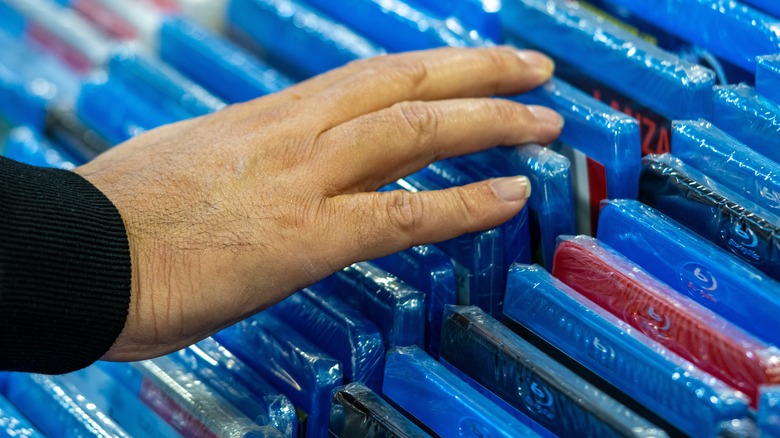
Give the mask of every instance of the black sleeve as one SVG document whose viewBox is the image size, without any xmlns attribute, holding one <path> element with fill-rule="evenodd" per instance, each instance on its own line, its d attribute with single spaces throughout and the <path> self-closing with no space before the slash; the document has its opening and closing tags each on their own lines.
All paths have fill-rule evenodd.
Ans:
<svg viewBox="0 0 780 438">
<path fill-rule="evenodd" d="M 131 261 L 127 236 L 121 216 L 111 201 L 89 182 L 75 173 L 61 170 L 36 168 L 0 157 L 0 370 L 24 371 L 53 374 L 73 371 L 87 366 L 101 357 L 112 345 L 124 327 L 130 303 Z"/>
</svg>

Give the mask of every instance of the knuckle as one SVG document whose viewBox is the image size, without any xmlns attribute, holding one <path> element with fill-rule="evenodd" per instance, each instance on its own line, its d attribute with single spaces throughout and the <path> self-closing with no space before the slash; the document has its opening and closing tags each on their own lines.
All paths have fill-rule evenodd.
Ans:
<svg viewBox="0 0 780 438">
<path fill-rule="evenodd" d="M 511 48 L 502 46 L 489 49 L 482 52 L 485 62 L 489 68 L 501 71 L 509 70 L 517 66 L 521 62 L 515 50 Z"/>
<path fill-rule="evenodd" d="M 439 116 L 434 107 L 423 102 L 415 101 L 413 102 L 402 102 L 394 105 L 393 107 L 400 126 L 415 139 L 421 145 L 425 146 L 430 145 L 438 130 Z"/>
<path fill-rule="evenodd" d="M 397 191 L 391 192 L 392 194 L 389 200 L 386 204 L 386 210 L 387 216 L 390 226 L 400 231 L 405 235 L 409 235 L 421 225 L 424 214 L 424 205 L 420 196 L 416 196 L 412 193 L 401 190 Z"/>
<path fill-rule="evenodd" d="M 490 99 L 488 105 L 489 105 L 490 117 L 497 122 L 503 124 L 515 123 L 519 120 L 525 119 L 528 112 L 523 106 L 507 100 L 499 99 Z"/>
<path fill-rule="evenodd" d="M 460 211 L 464 221 L 464 224 L 479 222 L 486 216 L 487 212 L 485 208 L 483 208 L 484 203 L 479 202 L 479 198 L 491 195 L 493 193 L 483 193 L 491 189 L 485 185 L 482 186 L 477 188 L 476 191 L 463 188 L 456 190 L 454 198 L 457 205 L 457 210 Z"/>
<path fill-rule="evenodd" d="M 406 85 L 411 92 L 418 95 L 423 92 L 429 78 L 429 68 L 424 60 L 411 59 L 413 60 L 406 59 L 404 60 L 398 60 L 395 64 L 395 72 Z"/>
</svg>

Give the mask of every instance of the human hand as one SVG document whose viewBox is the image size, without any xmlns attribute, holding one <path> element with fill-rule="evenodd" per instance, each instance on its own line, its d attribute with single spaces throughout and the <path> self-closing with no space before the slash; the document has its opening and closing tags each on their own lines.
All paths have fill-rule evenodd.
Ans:
<svg viewBox="0 0 780 438">
<path fill-rule="evenodd" d="M 191 344 L 265 308 L 353 262 L 376 258 L 420 244 L 441 241 L 461 234 L 494 227 L 514 216 L 524 205 L 530 190 L 522 178 L 497 179 L 437 192 L 374 191 L 439 159 L 501 145 L 552 142 L 560 133 L 562 118 L 550 110 L 486 96 L 522 93 L 545 82 L 552 75 L 553 62 L 539 53 L 499 47 L 480 49 L 442 49 L 361 60 L 274 94 L 205 116 L 162 127 L 136 137 L 75 170 L 106 194 L 119 210 L 127 229 L 133 267 L 131 303 L 126 326 L 104 360 L 139 360 L 159 356 Z"/>
</svg>

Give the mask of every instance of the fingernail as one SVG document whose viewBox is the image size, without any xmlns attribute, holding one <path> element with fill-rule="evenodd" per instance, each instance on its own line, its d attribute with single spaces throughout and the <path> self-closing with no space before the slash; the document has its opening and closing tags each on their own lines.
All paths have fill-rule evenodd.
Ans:
<svg viewBox="0 0 780 438">
<path fill-rule="evenodd" d="M 540 123 L 541 123 L 553 126 L 558 129 L 562 128 L 564 124 L 564 120 L 560 114 L 555 111 L 543 106 L 530 105 L 526 107 L 529 108 L 528 109 Z"/>
<path fill-rule="evenodd" d="M 537 51 L 529 50 L 518 50 L 517 52 L 519 57 L 531 68 L 545 75 L 551 75 L 555 67 L 553 60 L 547 56 Z"/>
<path fill-rule="evenodd" d="M 518 177 L 497 178 L 491 184 L 492 188 L 497 197 L 507 202 L 513 202 L 525 200 L 529 198 L 531 191 L 530 183 L 527 177 L 523 176 L 516 176 Z"/>
</svg>

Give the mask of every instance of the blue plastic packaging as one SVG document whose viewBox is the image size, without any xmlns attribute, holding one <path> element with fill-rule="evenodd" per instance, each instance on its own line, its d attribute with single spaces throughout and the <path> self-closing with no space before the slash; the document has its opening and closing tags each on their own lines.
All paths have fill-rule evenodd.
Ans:
<svg viewBox="0 0 780 438">
<path fill-rule="evenodd" d="M 87 399 L 74 387 L 60 377 L 21 373 L 14 373 L 8 379 L 7 397 L 17 408 L 20 412 L 30 420 L 40 432 L 47 436 L 113 437 L 130 437 L 127 433 L 93 403 Z"/>
<path fill-rule="evenodd" d="M 757 92 L 775 102 L 780 103 L 780 70 L 780 55 L 768 55 L 766 56 L 761 56 L 757 58 L 757 64 L 755 76 L 755 87 Z"/>
<path fill-rule="evenodd" d="M 341 299 L 336 292 L 316 285 L 298 292 L 267 310 L 292 326 L 315 344 L 341 362 L 344 376 L 349 382 L 359 382 L 376 391 L 381 391 L 381 383 L 385 350 L 382 335 L 378 327 L 357 310 Z"/>
<path fill-rule="evenodd" d="M 246 101 L 284 89 L 293 83 L 289 78 L 232 43 L 186 18 L 170 17 L 164 20 L 159 32 L 159 52 L 160 58 L 223 99 L 232 103 Z"/>
<path fill-rule="evenodd" d="M 38 438 L 43 436 L 7 399 L 0 395 L 0 437 L 5 438 Z"/>
<path fill-rule="evenodd" d="M 4 156 L 28 164 L 41 167 L 50 167 L 71 170 L 75 168 L 80 162 L 61 149 L 51 144 L 37 133 L 28 127 L 20 127 L 12 130 L 9 135 L 2 150 Z"/>
<path fill-rule="evenodd" d="M 286 436 L 296 436 L 298 423 L 295 408 L 290 400 L 243 362 L 212 338 L 207 338 L 199 342 L 169 355 L 203 382 L 207 384 L 257 424 L 262 426 L 271 425 Z"/>
<path fill-rule="evenodd" d="M 328 0 L 304 0 L 308 3 L 391 52 L 399 52 L 428 49 L 445 46 L 462 46 L 471 47 L 484 46 L 487 42 L 475 34 L 455 23 L 446 21 L 446 18 L 431 14 L 432 11 L 418 8 L 414 3 L 401 0 L 353 0 L 336 2 Z"/>
<path fill-rule="evenodd" d="M 26 125 L 31 126 L 37 130 L 44 130 L 46 107 L 49 97 L 38 94 L 32 93 L 27 88 L 27 83 L 12 69 L 0 63 L 0 118 L 4 119 L 9 125 Z"/>
<path fill-rule="evenodd" d="M 383 388 L 384 394 L 392 404 L 416 419 L 436 434 L 443 436 L 535 437 L 540 436 L 511 416 L 429 356 L 417 346 L 396 348 L 387 354 Z"/>
<path fill-rule="evenodd" d="M 441 250 L 433 245 L 422 245 L 372 261 L 374 265 L 397 277 L 402 281 L 419 290 L 425 294 L 426 319 L 425 324 L 425 342 L 426 350 L 433 358 L 438 358 L 441 332 L 442 317 L 445 304 L 455 304 L 457 295 L 455 270 L 451 259 Z"/>
<path fill-rule="evenodd" d="M 576 233 L 576 219 L 573 204 L 573 194 L 569 160 L 562 155 L 540 145 L 527 145 L 512 148 L 501 147 L 465 157 L 465 160 L 476 160 L 500 172 L 502 176 L 524 175 L 528 177 L 531 183 L 531 195 L 527 202 L 530 215 L 530 224 L 532 244 L 532 254 L 534 261 L 542 262 L 549 271 L 556 244 L 556 239 L 559 235 Z"/>
<path fill-rule="evenodd" d="M 321 287 L 333 293 L 357 309 L 379 327 L 382 333 L 386 350 L 396 346 L 424 345 L 425 311 L 425 294 L 399 280 L 390 274 L 367 262 L 354 264 L 332 275 L 319 283 Z"/>
<path fill-rule="evenodd" d="M 391 406 L 378 395 L 365 386 L 358 383 L 349 383 L 351 384 L 335 389 L 331 403 L 329 427 L 330 438 L 368 437 L 374 438 L 385 437 L 415 437 L 426 438 L 430 436 Z"/>
<path fill-rule="evenodd" d="M 263 312 L 228 328 L 214 335 L 215 340 L 242 360 L 288 397 L 301 412 L 299 430 L 304 429 L 307 436 L 326 438 L 331 390 L 344 383 L 341 363 L 312 343 L 290 326 L 268 312 Z"/>
<path fill-rule="evenodd" d="M 656 209 L 775 279 L 780 279 L 780 217 L 726 188 L 669 154 L 659 156 L 651 155 L 643 159 L 644 166 L 641 180 L 639 200 Z"/>
<path fill-rule="evenodd" d="M 743 3 L 750 5 L 776 17 L 780 17 L 780 5 L 774 0 L 742 0 Z"/>
<path fill-rule="evenodd" d="M 187 371 L 170 357 L 161 357 L 156 359 L 130 363 L 99 362 L 98 366 L 116 380 L 122 384 L 155 412 L 184 436 L 206 436 L 259 437 L 282 437 L 281 433 L 270 426 L 260 426 L 255 423 L 193 374 Z"/>
<path fill-rule="evenodd" d="M 540 267 L 515 265 L 510 272 L 504 316 L 504 322 L 516 331 L 528 331 L 547 345 L 546 349 L 555 353 L 554 357 L 570 367 L 578 365 L 604 381 L 599 383 L 586 374 L 587 379 L 612 395 L 609 385 L 640 403 L 678 429 L 691 436 L 716 436 L 721 422 L 747 417 L 747 399 L 745 395 L 729 387 L 640 333 L 551 276 Z"/>
<path fill-rule="evenodd" d="M 762 437 L 775 437 L 780 436 L 780 385 L 766 385 L 759 390 L 760 394 L 759 405 L 757 413 L 757 425 L 760 431 Z"/>
<path fill-rule="evenodd" d="M 140 399 L 121 384 L 106 373 L 97 366 L 91 366 L 84 369 L 57 377 L 72 386 L 86 399 L 114 421 L 131 436 L 143 436 L 153 438 L 172 438 L 181 436 L 172 426 L 168 424 Z"/>
<path fill-rule="evenodd" d="M 553 434 L 557 436 L 615 436 L 658 437 L 667 436 L 664 431 L 651 424 L 530 344 L 478 308 L 448 306 L 442 336 L 442 361 L 449 369 L 469 383 L 484 395 L 541 434 Z"/>
<path fill-rule="evenodd" d="M 451 259 L 455 269 L 457 284 L 457 303 L 474 305 L 490 311 L 503 300 L 503 286 L 505 282 L 505 277 L 503 263 L 503 246 L 501 228 L 494 228 L 486 231 L 466 234 L 435 245 L 443 250 Z M 444 189 L 454 186 L 427 168 L 387 186 L 387 189 L 401 189 L 415 192 L 425 190 L 437 190 Z"/>
<path fill-rule="evenodd" d="M 675 149 L 675 156 L 719 183 L 773 213 L 780 214 L 780 164 L 766 158 L 704 120 L 697 121 L 678 121 L 674 123 L 673 142 Z"/>
<path fill-rule="evenodd" d="M 456 0 L 444 2 L 437 0 L 405 0 L 410 5 L 418 5 L 420 10 L 429 11 L 434 15 L 445 20 L 450 28 L 465 28 L 471 33 L 475 32 L 484 39 L 500 43 L 502 39 L 500 27 L 500 21 L 498 13 L 501 7 L 500 3 L 493 0 Z"/>
<path fill-rule="evenodd" d="M 780 49 L 780 32 L 777 19 L 735 1 L 723 0 L 662 0 L 651 2 L 628 0 L 606 0 L 612 4 L 618 6 L 667 31 L 702 47 L 750 72 L 755 72 L 755 60 L 757 56 L 777 53 Z"/>
<path fill-rule="evenodd" d="M 606 201 L 602 209 L 598 239 L 616 250 L 660 280 L 760 339 L 780 346 L 780 331 L 775 330 L 777 317 L 780 312 L 780 284 L 679 224 L 667 216 L 637 201 L 626 200 Z"/>
<path fill-rule="evenodd" d="M 559 112 L 566 120 L 559 140 L 551 147 L 570 159 L 577 219 L 578 234 L 591 234 L 595 232 L 600 201 L 609 198 L 637 198 L 641 159 L 640 127 L 636 120 L 588 96 L 562 81 L 554 79 L 543 86 L 515 98 L 522 103 L 547 106 Z"/>
<path fill-rule="evenodd" d="M 320 15 L 313 9 L 298 0 L 228 0 L 228 34 L 238 42 L 255 51 L 259 56 L 298 80 L 307 78 L 341 66 L 353 60 L 381 55 L 385 51 L 341 24 Z"/>
<path fill-rule="evenodd" d="M 642 154 L 669 152 L 670 120 L 680 118 L 706 118 L 710 116 L 712 87 L 715 83 L 715 74 L 710 70 L 682 59 L 632 34 L 574 2 L 562 0 L 512 0 L 504 3 L 501 11 L 502 25 L 508 42 L 520 46 L 542 50 L 556 58 L 556 75 L 589 94 L 623 111 L 637 119 L 642 131 Z"/>
<path fill-rule="evenodd" d="M 780 104 L 773 102 L 762 96 L 758 95 L 752 87 L 743 84 L 732 86 L 715 86 L 713 102 L 713 121 L 714 125 L 761 154 L 780 164 Z"/>
</svg>

